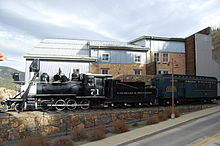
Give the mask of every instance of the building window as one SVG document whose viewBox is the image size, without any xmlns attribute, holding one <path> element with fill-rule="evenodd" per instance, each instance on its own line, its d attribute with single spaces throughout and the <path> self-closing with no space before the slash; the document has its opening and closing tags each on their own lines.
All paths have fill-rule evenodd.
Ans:
<svg viewBox="0 0 220 146">
<path fill-rule="evenodd" d="M 102 56 L 101 60 L 105 62 L 109 62 L 110 60 L 110 54 L 108 53 L 103 53 Z"/>
<path fill-rule="evenodd" d="M 154 60 L 155 62 L 159 62 L 160 61 L 159 58 L 159 53 L 154 53 Z"/>
<path fill-rule="evenodd" d="M 163 74 L 168 74 L 168 71 L 163 71 Z"/>
<path fill-rule="evenodd" d="M 169 74 L 169 71 L 167 70 L 160 70 L 159 69 L 158 74 Z"/>
<path fill-rule="evenodd" d="M 169 61 L 168 56 L 168 54 L 166 53 L 164 54 L 163 55 L 163 62 L 166 63 Z"/>
<path fill-rule="evenodd" d="M 141 75 L 141 70 L 134 70 L 134 74 L 137 75 Z"/>
<path fill-rule="evenodd" d="M 102 69 L 101 73 L 104 74 L 109 74 L 109 70 L 107 69 Z"/>
<path fill-rule="evenodd" d="M 140 63 L 141 61 L 141 56 L 139 55 L 135 55 L 134 58 L 134 62 L 136 63 Z"/>
</svg>

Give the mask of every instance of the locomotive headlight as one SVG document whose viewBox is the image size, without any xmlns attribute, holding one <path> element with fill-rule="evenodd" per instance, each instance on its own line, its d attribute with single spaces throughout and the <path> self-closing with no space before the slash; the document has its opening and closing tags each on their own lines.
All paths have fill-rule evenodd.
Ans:
<svg viewBox="0 0 220 146">
<path fill-rule="evenodd" d="M 1 101 L 0 103 L 1 105 L 5 105 L 7 103 L 5 101 Z"/>
</svg>

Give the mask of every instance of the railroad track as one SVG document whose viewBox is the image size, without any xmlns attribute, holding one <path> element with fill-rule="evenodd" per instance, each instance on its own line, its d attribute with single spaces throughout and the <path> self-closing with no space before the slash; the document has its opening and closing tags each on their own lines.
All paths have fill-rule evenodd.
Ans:
<svg viewBox="0 0 220 146">
<path fill-rule="evenodd" d="M 165 109 L 171 107 L 169 106 L 153 106 L 149 107 L 142 107 L 134 108 L 136 107 L 120 108 L 107 108 L 95 109 L 91 109 L 85 110 L 79 109 L 72 111 L 67 110 L 59 111 L 49 111 L 45 112 L 38 110 L 40 111 L 24 111 L 20 113 L 18 113 L 15 111 L 11 111 L 0 113 L 0 117 L 5 116 L 11 115 L 16 116 L 29 116 L 33 115 L 38 116 L 47 115 L 60 114 L 64 115 L 73 114 L 80 115 L 84 114 L 105 113 L 115 113 L 130 112 L 147 111 L 161 111 Z M 175 107 L 178 108 L 190 108 L 197 107 L 201 109 L 209 107 L 212 107 L 220 104 L 220 102 L 216 102 L 218 103 L 208 104 L 195 104 L 179 105 Z"/>
</svg>

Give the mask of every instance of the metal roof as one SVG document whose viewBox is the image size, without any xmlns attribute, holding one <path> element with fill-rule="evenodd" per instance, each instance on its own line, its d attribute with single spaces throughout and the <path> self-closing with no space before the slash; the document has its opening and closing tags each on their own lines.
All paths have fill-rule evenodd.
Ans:
<svg viewBox="0 0 220 146">
<path fill-rule="evenodd" d="M 157 40 L 170 41 L 185 42 L 185 39 L 183 38 L 173 38 L 165 37 L 151 36 L 142 36 L 129 42 L 130 43 L 134 43 L 138 41 L 146 39 L 151 40 Z"/>
<path fill-rule="evenodd" d="M 88 55 L 90 55 L 90 50 L 88 49 L 117 49 L 141 51 L 146 51 L 150 49 L 148 48 L 135 45 L 132 45 L 126 42 L 107 41 L 89 40 L 69 39 L 44 39 L 44 40 L 40 42 L 40 43 L 24 56 L 24 58 L 32 58 L 36 56 L 36 57 L 45 58 L 50 58 L 54 57 L 55 58 L 92 58 Z"/>
</svg>

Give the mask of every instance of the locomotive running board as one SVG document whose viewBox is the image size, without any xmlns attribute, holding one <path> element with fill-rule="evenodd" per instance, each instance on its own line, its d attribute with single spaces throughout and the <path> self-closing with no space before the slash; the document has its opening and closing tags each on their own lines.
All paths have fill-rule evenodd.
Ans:
<svg viewBox="0 0 220 146">
<path fill-rule="evenodd" d="M 67 96 L 76 96 L 76 94 L 36 94 L 36 97 L 46 97 L 51 96 L 49 97 L 56 96 L 57 97 L 58 96 L 62 97 Z"/>
<path fill-rule="evenodd" d="M 36 97 L 61 97 L 70 96 L 74 96 L 78 99 L 81 99 L 88 98 L 86 99 L 91 98 L 105 98 L 105 96 L 94 96 L 96 95 L 92 96 L 76 96 L 76 94 L 36 94 Z"/>
<path fill-rule="evenodd" d="M 80 106 L 88 106 L 91 104 L 68 104 L 70 105 L 66 104 L 46 104 L 47 106 L 52 107 L 60 107 L 58 106 L 62 107 L 64 106 L 67 107 Z"/>
</svg>

